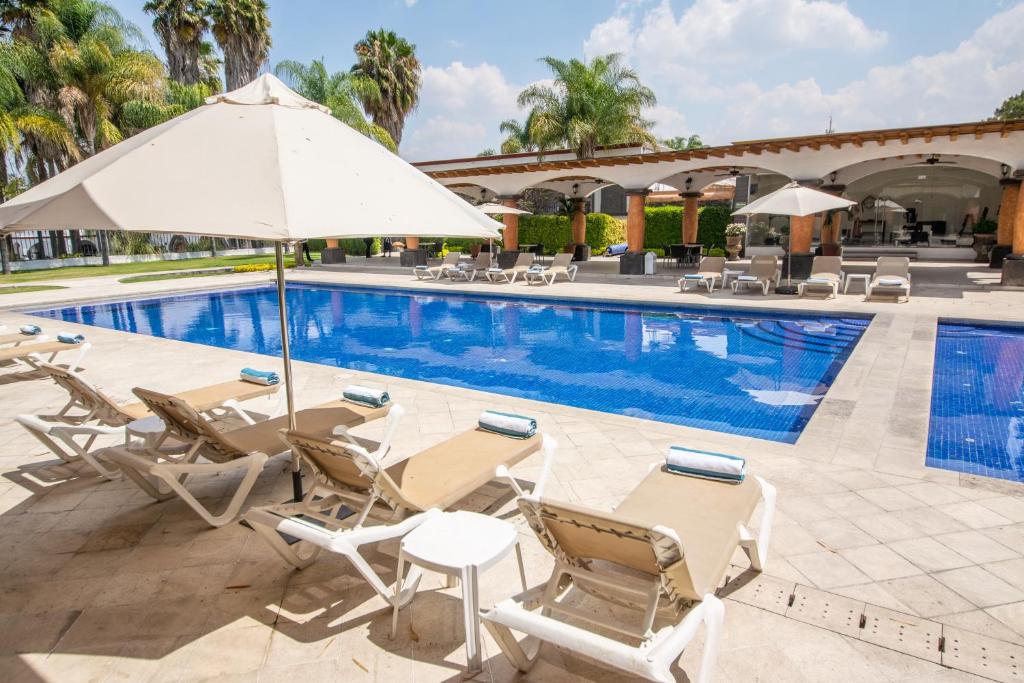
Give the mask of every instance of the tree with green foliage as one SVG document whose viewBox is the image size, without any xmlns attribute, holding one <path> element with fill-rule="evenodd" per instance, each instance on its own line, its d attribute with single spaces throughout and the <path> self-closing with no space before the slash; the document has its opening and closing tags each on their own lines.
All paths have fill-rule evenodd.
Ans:
<svg viewBox="0 0 1024 683">
<path fill-rule="evenodd" d="M 371 117 L 374 123 L 386 130 L 396 144 L 400 146 L 406 118 L 418 106 L 421 81 L 421 66 L 415 54 L 415 46 L 392 31 L 381 29 L 369 31 L 354 47 L 357 62 L 352 68 L 352 74 L 370 80 L 377 85 L 380 97 L 360 97 L 363 107 Z"/>
<path fill-rule="evenodd" d="M 209 10 L 212 32 L 223 54 L 225 71 L 226 89 L 230 91 L 242 87 L 256 78 L 260 69 L 267 61 L 271 44 L 270 28 L 271 24 L 268 14 L 268 6 L 266 0 L 211 0 Z"/>
<path fill-rule="evenodd" d="M 492 148 L 486 148 L 477 153 L 476 157 L 487 157 L 496 155 L 496 151 Z"/>
<path fill-rule="evenodd" d="M 360 106 L 359 101 L 374 101 L 381 96 L 376 83 L 362 76 L 347 72 L 329 72 L 322 59 L 306 64 L 291 60 L 280 61 L 274 68 L 274 73 L 290 87 L 306 98 L 327 106 L 334 117 L 361 133 L 383 145 L 394 153 L 398 147 L 384 128 L 368 120 Z"/>
<path fill-rule="evenodd" d="M 537 146 L 531 136 L 531 128 L 534 122 L 534 115 L 532 110 L 523 122 L 512 119 L 507 119 L 500 124 L 499 129 L 506 137 L 501 146 L 502 154 L 512 154 L 537 150 Z"/>
<path fill-rule="evenodd" d="M 643 111 L 657 103 L 652 90 L 641 83 L 637 73 L 622 64 L 621 55 L 610 54 L 593 58 L 589 63 L 574 59 L 567 61 L 546 57 L 542 59 L 554 76 L 553 85 L 537 84 L 524 89 L 518 97 L 519 106 L 531 108 L 530 138 L 540 151 L 563 145 L 572 149 L 580 159 L 593 158 L 597 147 L 622 143 L 642 144 L 657 148 L 657 141 L 650 130 L 652 123 L 643 117 Z"/>
<path fill-rule="evenodd" d="M 201 82 L 203 76 L 201 68 L 201 52 L 204 35 L 210 24 L 208 4 L 206 0 L 148 0 L 143 7 L 144 11 L 154 16 L 153 28 L 166 54 L 168 74 L 171 79 L 178 82 L 191 85 Z"/>
<path fill-rule="evenodd" d="M 1021 92 L 1008 98 L 995 110 L 993 118 L 999 120 L 1024 119 L 1024 91 Z"/>
<path fill-rule="evenodd" d="M 687 136 L 678 136 L 663 140 L 661 144 L 670 149 L 680 151 L 703 148 L 705 145 L 698 134 Z"/>
</svg>

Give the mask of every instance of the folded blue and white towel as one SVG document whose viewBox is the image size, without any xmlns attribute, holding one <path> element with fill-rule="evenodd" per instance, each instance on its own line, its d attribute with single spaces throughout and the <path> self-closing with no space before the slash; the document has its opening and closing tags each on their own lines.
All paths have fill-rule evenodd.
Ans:
<svg viewBox="0 0 1024 683">
<path fill-rule="evenodd" d="M 379 408 L 390 402 L 390 397 L 387 391 L 383 390 L 375 389 L 359 385 L 347 385 L 343 391 L 343 397 L 347 400 L 364 405 Z"/>
<path fill-rule="evenodd" d="M 495 272 L 499 273 L 503 272 L 503 268 L 496 266 L 492 266 L 487 269 L 488 272 Z"/>
<path fill-rule="evenodd" d="M 20 327 L 20 332 L 25 335 L 29 335 L 32 336 L 40 334 L 42 330 L 40 326 L 36 325 L 28 324 L 30 325 L 24 325 Z"/>
<path fill-rule="evenodd" d="M 751 275 L 744 275 L 746 274 L 737 276 L 737 280 L 746 282 L 751 281 L 756 281 L 759 279 L 755 276 Z"/>
<path fill-rule="evenodd" d="M 481 413 L 478 423 L 481 429 L 511 437 L 523 439 L 530 438 L 536 434 L 537 424 L 535 419 L 520 415 L 488 410 Z"/>
<path fill-rule="evenodd" d="M 884 286 L 901 286 L 905 285 L 905 281 L 903 278 L 895 277 L 884 277 L 884 276 L 877 279 L 877 284 Z"/>
<path fill-rule="evenodd" d="M 810 277 L 805 280 L 805 283 L 810 284 L 814 284 L 831 285 L 835 281 L 828 278 L 818 277 Z"/>
<path fill-rule="evenodd" d="M 683 279 L 692 280 L 705 280 L 705 275 L 695 273 L 683 274 Z"/>
<path fill-rule="evenodd" d="M 62 332 L 57 335 L 57 341 L 67 344 L 80 344 L 85 340 L 85 336 L 81 334 L 74 334 L 67 332 Z"/>
<path fill-rule="evenodd" d="M 666 469 L 674 473 L 736 484 L 740 483 L 744 480 L 746 472 L 746 464 L 745 459 L 741 457 L 692 449 L 672 445 L 666 458 Z"/>
<path fill-rule="evenodd" d="M 247 367 L 240 370 L 240 379 L 243 381 L 270 386 L 280 383 L 280 377 L 276 372 L 270 371 L 262 371 Z"/>
<path fill-rule="evenodd" d="M 417 265 L 413 267 L 416 270 L 428 270 L 430 266 L 424 265 Z"/>
</svg>

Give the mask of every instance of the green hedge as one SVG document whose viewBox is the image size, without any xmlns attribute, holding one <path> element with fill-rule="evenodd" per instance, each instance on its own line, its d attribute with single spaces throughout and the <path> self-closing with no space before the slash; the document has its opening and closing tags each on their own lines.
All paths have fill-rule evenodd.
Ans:
<svg viewBox="0 0 1024 683">
<path fill-rule="evenodd" d="M 682 236 L 682 228 L 683 208 L 678 206 L 645 207 L 645 249 L 660 249 L 668 245 L 680 243 Z M 698 229 L 698 242 L 708 247 L 725 247 L 725 227 L 730 221 L 730 211 L 728 207 L 719 205 L 710 205 L 699 208 Z"/>
<path fill-rule="evenodd" d="M 340 239 L 339 244 L 345 251 L 346 255 L 363 256 L 365 253 L 366 246 L 362 238 Z M 320 252 L 326 248 L 326 240 L 322 239 L 310 239 L 308 242 L 311 252 Z M 375 255 L 381 253 L 381 238 L 374 238 L 374 242 L 370 254 Z"/>
<path fill-rule="evenodd" d="M 571 223 L 568 216 L 560 215 L 524 215 L 519 217 L 519 242 L 529 244 L 543 244 L 546 253 L 551 254 L 559 252 L 572 241 Z M 625 227 L 621 221 L 607 214 L 591 213 L 587 215 L 586 241 L 595 253 L 603 252 L 609 245 L 625 242 Z M 478 244 L 481 240 L 465 239 L 445 239 L 449 248 L 460 247 L 467 252 L 473 244 Z"/>
</svg>

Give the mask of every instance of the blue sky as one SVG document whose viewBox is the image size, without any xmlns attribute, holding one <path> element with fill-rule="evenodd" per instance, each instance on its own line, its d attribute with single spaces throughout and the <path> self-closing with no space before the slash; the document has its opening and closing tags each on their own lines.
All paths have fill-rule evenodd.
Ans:
<svg viewBox="0 0 1024 683">
<path fill-rule="evenodd" d="M 514 100 L 521 88 L 549 76 L 537 59 L 545 54 L 567 59 L 621 51 L 659 98 L 658 105 L 649 114 L 660 137 L 698 133 L 709 143 L 823 131 L 831 114 L 837 131 L 985 119 L 1007 95 L 1024 90 L 1024 2 L 1005 0 L 848 0 L 519 0 L 510 3 L 491 0 L 270 0 L 273 46 L 270 60 L 324 58 L 331 69 L 348 69 L 353 61 L 352 46 L 369 28 L 389 27 L 416 44 L 425 73 L 420 107 L 409 119 L 400 152 L 409 160 L 467 156 L 500 144 L 499 122 L 508 117 L 523 117 Z M 147 32 L 152 49 L 161 53 L 140 0 L 113 0 L 112 4 Z"/>
</svg>

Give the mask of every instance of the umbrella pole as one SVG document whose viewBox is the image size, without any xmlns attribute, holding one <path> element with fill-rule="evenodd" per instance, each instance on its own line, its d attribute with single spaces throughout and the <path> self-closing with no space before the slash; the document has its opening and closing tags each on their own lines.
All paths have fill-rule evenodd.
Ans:
<svg viewBox="0 0 1024 683">
<path fill-rule="evenodd" d="M 790 222 L 789 238 L 789 247 L 786 254 L 787 262 L 787 284 L 775 289 L 776 294 L 785 295 L 794 295 L 798 294 L 798 288 L 792 285 L 792 250 L 793 246 L 792 241 L 792 225 Z"/>
<path fill-rule="evenodd" d="M 283 245 L 282 241 L 275 241 L 275 250 L 277 287 L 282 346 L 283 371 L 287 405 L 289 430 L 297 429 L 294 400 L 286 306 L 286 290 Z M 293 451 L 292 460 L 292 476 L 294 500 L 299 503 L 303 497 L 302 485 L 299 460 Z"/>
</svg>

